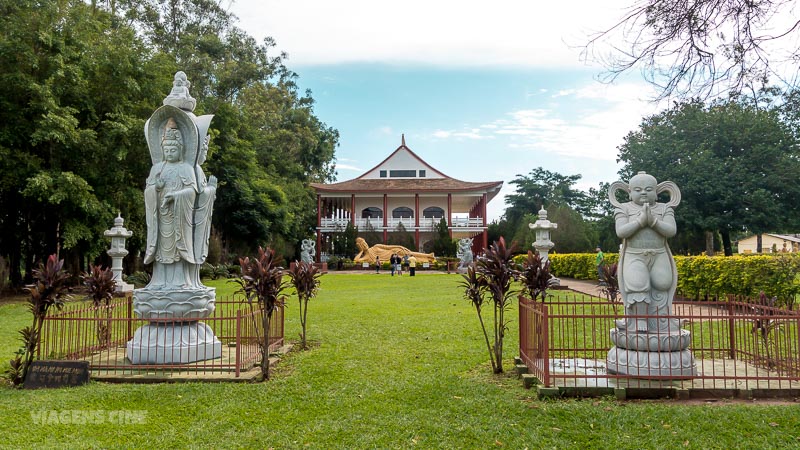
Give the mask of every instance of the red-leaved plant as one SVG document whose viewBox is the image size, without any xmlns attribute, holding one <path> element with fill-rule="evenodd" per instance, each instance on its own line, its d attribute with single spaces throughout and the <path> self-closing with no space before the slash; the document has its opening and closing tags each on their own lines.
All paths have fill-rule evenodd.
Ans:
<svg viewBox="0 0 800 450">
<path fill-rule="evenodd" d="M 516 291 L 512 290 L 512 282 L 516 281 L 519 275 L 512 258 L 515 245 L 507 249 L 504 238 L 500 237 L 498 241 L 494 242 L 468 269 L 461 286 L 465 288 L 465 297 L 471 301 L 477 312 L 483 330 L 490 356 L 493 373 L 503 373 L 503 342 L 505 333 L 508 329 L 508 322 L 505 318 L 505 314 L 509 307 Z M 493 342 L 489 343 L 489 338 L 482 315 L 485 294 L 492 301 L 493 311 Z"/>
<path fill-rule="evenodd" d="M 102 348 L 106 348 L 110 346 L 111 333 L 110 332 L 110 319 L 111 315 L 110 302 L 116 287 L 116 283 L 113 272 L 110 268 L 103 268 L 99 266 L 90 265 L 89 270 L 81 275 L 84 285 L 88 291 L 93 303 L 95 318 L 97 319 L 96 334 L 99 344 Z M 103 309 L 105 312 L 105 320 L 101 317 Z"/>
<path fill-rule="evenodd" d="M 70 298 L 67 292 L 69 275 L 63 271 L 64 260 L 58 260 L 54 254 L 49 256 L 47 262 L 33 271 L 33 284 L 26 286 L 26 290 L 30 293 L 29 308 L 33 315 L 33 321 L 31 326 L 23 328 L 20 332 L 23 347 L 18 350 L 14 359 L 10 360 L 10 368 L 7 376 L 16 387 L 22 385 L 39 347 L 41 339 L 41 332 L 44 321 L 51 307 L 61 310 L 66 301 Z"/>
<path fill-rule="evenodd" d="M 600 289 L 610 303 L 616 303 L 620 298 L 620 294 L 618 274 L 618 263 L 614 263 L 612 264 L 604 264 L 600 266 Z"/>
<path fill-rule="evenodd" d="M 529 298 L 534 301 L 538 298 L 544 301 L 547 295 L 547 290 L 557 282 L 557 279 L 552 277 L 550 270 L 550 263 L 549 259 L 543 262 L 539 252 L 527 251 L 527 257 L 523 262 L 523 267 L 521 273 L 522 282 L 525 287 L 525 291 Z"/>
<path fill-rule="evenodd" d="M 756 317 L 753 320 L 753 326 L 751 332 L 759 337 L 764 348 L 765 352 L 766 367 L 771 368 L 775 367 L 776 363 L 771 350 L 775 346 L 777 354 L 778 341 L 775 334 L 783 331 L 782 324 L 776 311 L 777 296 L 769 297 L 762 291 L 760 291 L 758 303 L 750 308 Z"/>
<path fill-rule="evenodd" d="M 320 284 L 319 277 L 323 276 L 315 264 L 302 261 L 295 261 L 294 265 L 288 272 L 292 284 L 298 297 L 300 310 L 301 332 L 301 345 L 302 349 L 307 349 L 307 321 L 308 301 L 316 296 L 319 290 Z"/>
<path fill-rule="evenodd" d="M 240 289 L 236 292 L 244 294 L 244 301 L 250 305 L 251 314 L 257 307 L 262 310 L 262 324 L 256 323 L 255 313 L 250 315 L 253 319 L 261 357 L 260 369 L 265 380 L 269 380 L 269 342 L 270 326 L 273 313 L 279 308 L 283 306 L 283 299 L 281 295 L 287 286 L 283 279 L 284 269 L 279 266 L 273 249 L 266 249 L 258 248 L 258 257 L 251 259 L 247 257 L 239 259 L 241 270 L 241 277 L 232 281 L 239 283 Z"/>
</svg>

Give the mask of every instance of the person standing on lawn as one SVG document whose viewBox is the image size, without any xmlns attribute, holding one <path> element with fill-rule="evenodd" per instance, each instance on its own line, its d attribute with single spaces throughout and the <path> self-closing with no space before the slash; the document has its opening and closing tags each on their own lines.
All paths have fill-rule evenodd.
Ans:
<svg viewBox="0 0 800 450">
<path fill-rule="evenodd" d="M 598 279 L 603 282 L 602 270 L 602 266 L 604 262 L 604 255 L 602 251 L 600 246 L 596 247 L 596 249 L 597 254 L 596 255 L 596 267 L 598 275 Z"/>
</svg>

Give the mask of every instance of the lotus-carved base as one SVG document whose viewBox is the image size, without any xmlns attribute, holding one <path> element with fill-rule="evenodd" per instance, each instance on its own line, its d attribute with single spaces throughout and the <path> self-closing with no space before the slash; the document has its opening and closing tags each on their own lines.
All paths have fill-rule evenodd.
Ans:
<svg viewBox="0 0 800 450">
<path fill-rule="evenodd" d="M 687 330 L 681 329 L 675 332 L 667 333 L 655 333 L 629 332 L 620 328 L 615 328 L 610 331 L 611 340 L 613 344 L 620 348 L 645 352 L 673 352 L 683 350 L 688 348 L 691 342 L 691 333 Z"/>
<path fill-rule="evenodd" d="M 607 356 L 606 366 L 609 373 L 621 374 L 634 376 L 639 378 L 666 377 L 670 379 L 684 379 L 696 377 L 697 373 L 694 357 L 691 351 L 687 349 L 671 352 L 654 352 L 630 350 L 613 346 Z"/>
<path fill-rule="evenodd" d="M 215 310 L 215 289 L 203 286 L 199 288 L 183 289 L 135 289 L 133 296 L 133 305 L 135 316 L 147 319 L 160 318 L 169 318 L 195 320 L 208 317 Z"/>
<path fill-rule="evenodd" d="M 133 364 L 183 364 L 219 358 L 222 352 L 221 343 L 214 334 L 212 329 L 203 322 L 193 322 L 161 323 L 152 323 L 141 327 L 135 332 L 132 340 L 127 343 L 126 350 L 126 355 Z"/>
</svg>

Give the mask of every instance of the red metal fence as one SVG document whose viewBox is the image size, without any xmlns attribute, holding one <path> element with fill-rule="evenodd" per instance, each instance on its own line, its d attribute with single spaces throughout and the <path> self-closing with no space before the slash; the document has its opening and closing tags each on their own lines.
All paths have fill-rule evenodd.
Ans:
<svg viewBox="0 0 800 450">
<path fill-rule="evenodd" d="M 685 389 L 733 391 L 748 390 L 790 390 L 800 393 L 800 313 L 743 301 L 713 302 L 674 301 L 672 319 L 680 320 L 683 329 L 691 331 L 691 349 L 697 368 L 697 376 L 678 381 L 675 376 L 651 376 L 646 380 L 629 375 L 608 373 L 606 369 L 606 358 L 613 345 L 610 333 L 616 321 L 624 316 L 623 306 L 597 297 L 576 295 L 568 299 L 542 303 L 519 297 L 519 345 L 520 358 L 534 376 L 546 387 L 668 387 Z"/>
<path fill-rule="evenodd" d="M 46 318 L 43 325 L 41 343 L 37 357 L 43 359 L 88 360 L 93 376 L 121 374 L 133 375 L 152 372 L 175 373 L 186 375 L 220 372 L 238 377 L 260 361 L 258 337 L 263 335 L 262 310 L 232 299 L 217 300 L 214 313 L 200 321 L 211 328 L 222 345 L 222 356 L 218 358 L 183 364 L 133 364 L 126 354 L 126 345 L 142 325 L 158 323 L 172 323 L 174 319 L 144 319 L 133 317 L 132 297 L 114 298 L 110 305 L 97 307 L 84 303 L 69 304 L 62 310 Z M 284 340 L 284 312 L 280 307 L 272 315 L 269 334 L 270 352 L 282 347 Z"/>
</svg>

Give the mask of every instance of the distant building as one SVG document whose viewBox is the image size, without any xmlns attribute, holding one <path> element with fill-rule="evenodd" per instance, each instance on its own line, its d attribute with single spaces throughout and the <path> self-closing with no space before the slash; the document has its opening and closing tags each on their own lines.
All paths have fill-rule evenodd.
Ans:
<svg viewBox="0 0 800 450">
<path fill-rule="evenodd" d="M 800 234 L 783 235 L 781 234 L 765 233 L 761 235 L 762 237 L 762 253 L 785 252 L 792 253 L 800 251 Z M 757 236 L 753 235 L 738 241 L 738 253 L 743 254 L 757 253 Z"/>
<path fill-rule="evenodd" d="M 329 251 L 330 235 L 343 229 L 350 222 L 361 231 L 371 228 L 383 237 L 383 244 L 388 242 L 389 234 L 396 231 L 400 223 L 409 232 L 413 233 L 417 249 L 421 251 L 425 243 L 433 238 L 434 227 L 442 218 L 446 218 L 451 238 L 473 238 L 473 253 L 478 254 L 488 245 L 486 204 L 497 195 L 503 185 L 503 181 L 479 182 L 461 181 L 448 176 L 428 164 L 406 146 L 403 135 L 401 145 L 382 162 L 355 179 L 331 184 L 311 183 L 317 194 L 317 237 L 318 259 L 325 258 Z M 379 242 L 367 242 L 373 246 Z"/>
</svg>

